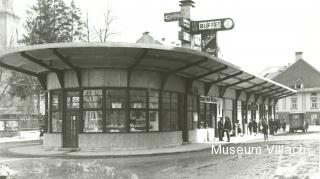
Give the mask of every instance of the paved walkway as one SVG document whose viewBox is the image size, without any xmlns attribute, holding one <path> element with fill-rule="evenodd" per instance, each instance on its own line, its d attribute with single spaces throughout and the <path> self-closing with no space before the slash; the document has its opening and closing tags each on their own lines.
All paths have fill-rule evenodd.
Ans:
<svg viewBox="0 0 320 179">
<path fill-rule="evenodd" d="M 171 147 L 151 149 L 140 150 L 118 151 L 65 151 L 50 149 L 46 149 L 41 146 L 43 145 L 34 145 L 12 148 L 8 149 L 8 153 L 15 155 L 32 156 L 47 157 L 52 156 L 52 157 L 56 156 L 83 157 L 115 157 L 138 156 L 156 155 L 165 154 L 169 154 L 178 153 L 191 152 L 205 150 L 211 150 L 212 145 L 222 145 L 236 143 L 240 143 L 258 141 L 263 141 L 263 134 L 259 134 L 255 136 L 253 135 L 248 135 L 233 137 L 231 137 L 231 142 L 226 142 L 217 140 L 204 143 L 197 143 L 182 145 Z"/>
</svg>

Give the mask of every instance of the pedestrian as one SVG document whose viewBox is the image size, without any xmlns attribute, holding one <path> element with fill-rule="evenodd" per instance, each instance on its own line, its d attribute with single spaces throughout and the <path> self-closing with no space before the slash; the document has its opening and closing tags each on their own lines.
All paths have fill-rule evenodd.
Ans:
<svg viewBox="0 0 320 179">
<path fill-rule="evenodd" d="M 305 130 L 307 133 L 308 131 L 309 125 L 309 121 L 310 120 L 306 119 Z"/>
<path fill-rule="evenodd" d="M 251 136 L 252 134 L 252 121 L 251 119 L 248 125 L 249 131 Z"/>
<path fill-rule="evenodd" d="M 230 136 L 229 132 L 231 131 L 231 122 L 229 118 L 230 117 L 225 117 L 224 129 L 226 133 L 227 137 L 227 142 L 230 142 Z"/>
<path fill-rule="evenodd" d="M 224 129 L 222 120 L 220 117 L 220 120 L 218 122 L 218 131 L 219 141 L 223 141 L 223 137 Z"/>
<path fill-rule="evenodd" d="M 257 121 L 256 123 L 255 118 L 252 123 L 252 126 L 254 135 L 258 134 L 257 133 Z"/>
<path fill-rule="evenodd" d="M 264 120 L 262 123 L 262 131 L 264 135 L 264 141 L 268 141 L 268 125 Z"/>
<path fill-rule="evenodd" d="M 282 126 L 284 132 L 286 129 L 286 121 L 284 120 Z"/>
</svg>

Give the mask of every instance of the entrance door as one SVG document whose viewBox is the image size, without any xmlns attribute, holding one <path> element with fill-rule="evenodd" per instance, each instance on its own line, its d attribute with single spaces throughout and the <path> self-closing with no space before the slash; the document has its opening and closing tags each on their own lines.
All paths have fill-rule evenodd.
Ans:
<svg viewBox="0 0 320 179">
<path fill-rule="evenodd" d="M 80 119 L 79 112 L 80 111 L 79 106 L 80 108 L 79 92 L 75 91 L 67 91 L 65 100 L 66 106 L 66 110 L 63 122 L 64 129 L 63 134 L 63 147 L 66 148 L 77 148 L 78 146 L 78 123 Z"/>
<path fill-rule="evenodd" d="M 68 111 L 66 112 L 65 123 L 65 129 L 63 139 L 63 147 L 66 148 L 77 148 L 78 146 L 78 133 L 77 122 L 79 119 L 79 113 L 76 109 L 76 111 Z"/>
</svg>

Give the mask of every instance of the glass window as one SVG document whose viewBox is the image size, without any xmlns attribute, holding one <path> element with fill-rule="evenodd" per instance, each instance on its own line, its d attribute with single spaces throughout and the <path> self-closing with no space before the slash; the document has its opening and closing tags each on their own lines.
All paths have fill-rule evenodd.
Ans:
<svg viewBox="0 0 320 179">
<path fill-rule="evenodd" d="M 159 92 L 151 90 L 149 92 L 149 109 L 158 109 L 159 107 Z"/>
<path fill-rule="evenodd" d="M 291 101 L 291 109 L 297 109 L 297 99 L 296 98 L 292 98 Z"/>
<path fill-rule="evenodd" d="M 127 94 L 126 90 L 122 89 L 109 89 L 111 90 L 106 90 L 106 110 L 107 108 L 106 115 L 106 131 L 109 132 L 126 132 L 127 127 L 126 126 L 126 112 L 127 98 Z"/>
<path fill-rule="evenodd" d="M 0 131 L 4 131 L 5 127 L 4 121 L 0 121 Z"/>
<path fill-rule="evenodd" d="M 149 111 L 149 131 L 159 131 L 159 111 Z"/>
<path fill-rule="evenodd" d="M 106 131 L 109 132 L 126 132 L 126 111 L 124 110 L 114 110 L 110 111 L 107 111 L 106 114 Z"/>
<path fill-rule="evenodd" d="M 80 103 L 79 92 L 67 92 L 67 109 L 75 109 L 79 108 L 80 104 L 79 106 Z"/>
<path fill-rule="evenodd" d="M 179 129 L 178 114 L 178 95 L 179 94 L 175 93 L 164 92 L 162 96 L 162 106 L 163 106 L 161 123 L 162 125 L 162 130 L 164 131 L 177 130 Z"/>
<path fill-rule="evenodd" d="M 6 121 L 6 131 L 18 131 L 18 121 Z"/>
<path fill-rule="evenodd" d="M 144 111 L 140 111 L 141 110 L 137 111 L 130 111 L 130 132 L 139 132 L 146 131 L 146 112 Z"/>
<path fill-rule="evenodd" d="M 146 108 L 146 91 L 144 90 L 130 90 L 130 108 L 138 109 L 141 108 Z"/>
<path fill-rule="evenodd" d="M 317 99 L 311 99 L 311 108 L 313 109 L 317 109 Z"/>
<path fill-rule="evenodd" d="M 126 90 L 117 89 L 113 89 L 111 90 L 106 90 L 106 108 L 109 109 L 125 109 L 126 107 L 126 100 L 127 96 L 126 94 Z"/>
<path fill-rule="evenodd" d="M 102 106 L 102 90 L 84 90 L 83 93 L 83 107 L 86 108 L 101 108 Z"/>
<path fill-rule="evenodd" d="M 205 103 L 202 103 L 201 101 L 200 106 L 200 114 L 199 127 L 201 128 L 205 128 Z"/>
<path fill-rule="evenodd" d="M 86 132 L 102 132 L 102 111 L 85 111 L 83 112 L 84 122 L 84 127 L 83 131 Z"/>
<path fill-rule="evenodd" d="M 62 132 L 62 121 L 61 112 L 57 111 L 59 112 L 52 112 L 52 117 L 51 115 L 52 121 L 52 132 Z"/>
<path fill-rule="evenodd" d="M 51 109 L 54 110 L 59 110 L 60 108 L 59 102 L 60 100 L 60 95 L 58 94 L 53 94 L 51 99 L 53 100 L 51 100 L 52 104 Z"/>
<path fill-rule="evenodd" d="M 60 92 L 53 92 L 51 96 L 51 112 L 51 128 L 52 132 L 62 132 L 62 119 L 61 104 L 62 100 L 61 99 L 62 97 Z"/>
</svg>

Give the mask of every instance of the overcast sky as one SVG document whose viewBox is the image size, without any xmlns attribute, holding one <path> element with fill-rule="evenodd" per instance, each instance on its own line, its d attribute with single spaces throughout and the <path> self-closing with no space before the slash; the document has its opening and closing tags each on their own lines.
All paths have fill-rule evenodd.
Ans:
<svg viewBox="0 0 320 179">
<path fill-rule="evenodd" d="M 235 23 L 234 29 L 229 31 L 223 31 L 218 33 L 218 43 L 222 54 L 221 58 L 234 64 L 250 72 L 257 74 L 267 67 L 272 66 L 280 66 L 294 63 L 294 53 L 297 51 L 302 51 L 305 60 L 319 70 L 320 68 L 320 12 L 317 0 L 195 0 L 195 7 L 191 11 L 191 20 L 203 20 L 229 17 L 233 19 Z M 178 41 L 178 34 L 179 28 L 177 22 L 164 22 L 163 17 L 166 12 L 180 11 L 179 0 L 81 0 L 75 0 L 76 4 L 82 9 L 84 16 L 88 10 L 91 25 L 97 25 L 103 23 L 103 13 L 107 6 L 112 6 L 113 14 L 117 19 L 111 28 L 118 33 L 109 40 L 115 41 L 128 42 L 134 42 L 141 37 L 143 32 L 149 31 L 151 35 L 160 41 L 165 37 L 167 42 Z M 36 0 L 14 0 L 14 10 L 21 18 L 21 24 L 25 19 L 25 10 Z"/>
</svg>

